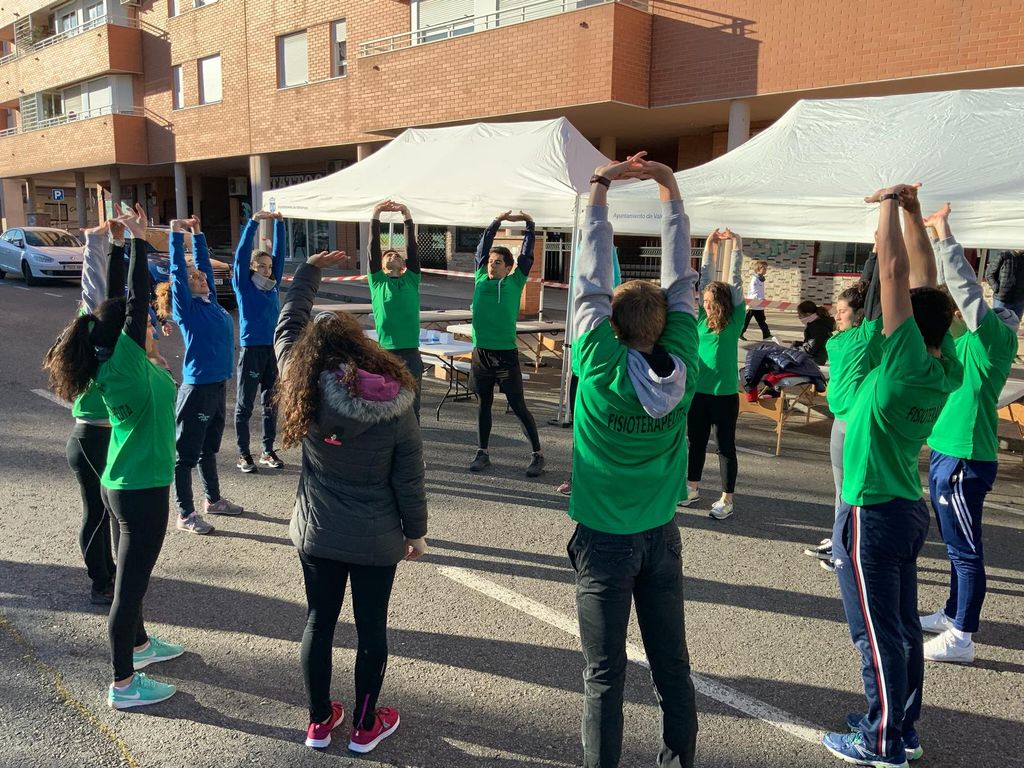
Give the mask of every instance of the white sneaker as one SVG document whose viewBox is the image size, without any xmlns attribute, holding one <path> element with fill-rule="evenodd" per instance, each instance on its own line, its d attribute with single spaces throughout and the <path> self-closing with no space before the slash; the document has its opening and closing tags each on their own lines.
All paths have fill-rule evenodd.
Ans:
<svg viewBox="0 0 1024 768">
<path fill-rule="evenodd" d="M 975 645 L 972 640 L 965 645 L 961 645 L 951 631 L 946 631 L 927 641 L 924 645 L 924 656 L 926 660 L 942 662 L 969 664 L 975 660 Z"/>
<path fill-rule="evenodd" d="M 733 512 L 733 504 L 720 500 L 718 500 L 712 504 L 709 514 L 710 517 L 719 520 L 723 520 L 729 517 Z"/>
<path fill-rule="evenodd" d="M 944 610 L 940 610 L 927 616 L 920 616 L 920 620 L 922 631 L 937 634 L 943 633 L 952 628 L 953 624 L 949 617 L 945 615 Z"/>
<path fill-rule="evenodd" d="M 689 488 L 688 486 L 687 490 L 688 496 L 686 500 L 677 501 L 677 506 L 688 507 L 700 500 L 699 489 Z"/>
</svg>

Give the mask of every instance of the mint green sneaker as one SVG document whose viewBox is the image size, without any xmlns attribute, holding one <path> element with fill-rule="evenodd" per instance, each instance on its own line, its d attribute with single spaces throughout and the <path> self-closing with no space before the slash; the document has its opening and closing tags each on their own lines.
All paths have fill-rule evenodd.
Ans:
<svg viewBox="0 0 1024 768">
<path fill-rule="evenodd" d="M 133 656 L 133 664 L 136 671 L 153 663 L 160 662 L 176 658 L 184 653 L 183 646 L 164 641 L 153 635 L 149 635 L 149 646 L 141 651 L 134 651 Z"/>
<path fill-rule="evenodd" d="M 117 709 L 124 709 L 158 703 L 167 700 L 176 693 L 175 685 L 161 683 L 148 677 L 145 673 L 135 672 L 132 681 L 125 689 L 114 688 L 113 684 L 109 687 L 107 700 L 108 706 Z"/>
</svg>

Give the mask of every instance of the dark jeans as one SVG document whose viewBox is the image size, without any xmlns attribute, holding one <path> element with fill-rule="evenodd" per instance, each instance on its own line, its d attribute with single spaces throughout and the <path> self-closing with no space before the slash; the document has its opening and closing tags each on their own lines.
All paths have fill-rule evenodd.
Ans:
<svg viewBox="0 0 1024 768">
<path fill-rule="evenodd" d="M 852 639 L 861 656 L 861 669 L 867 701 L 867 711 L 860 728 L 868 750 L 882 756 L 903 756 L 902 732 L 913 730 L 921 710 L 924 669 L 923 640 L 917 609 L 917 558 L 927 536 L 929 517 L 924 501 L 895 500 L 868 507 L 852 507 L 843 501 L 833 529 L 833 556 L 842 599 Z"/>
<path fill-rule="evenodd" d="M 420 417 L 420 410 L 423 370 L 422 358 L 418 348 L 408 348 L 406 349 L 393 349 L 388 351 L 400 358 L 414 378 L 416 382 L 416 388 L 414 404 L 414 412 L 419 423 Z"/>
<path fill-rule="evenodd" d="M 748 309 L 741 334 L 744 335 L 752 318 L 755 320 L 761 331 L 763 339 L 768 339 L 772 336 L 766 321 L 765 311 L 760 309 Z"/>
<path fill-rule="evenodd" d="M 351 581 L 353 611 L 358 639 L 355 669 L 355 704 L 352 709 L 353 725 L 369 728 L 373 725 L 377 701 L 383 682 L 388 658 L 387 631 L 388 606 L 397 566 L 363 566 L 299 553 L 304 578 L 308 609 L 301 647 L 301 660 L 311 722 L 322 722 L 331 714 L 330 691 L 334 632 L 344 597 L 347 581 Z"/>
<path fill-rule="evenodd" d="M 722 488 L 725 493 L 734 493 L 738 469 L 735 438 L 739 409 L 738 395 L 715 395 L 696 393 L 688 414 L 688 437 L 689 441 L 688 478 L 689 482 L 699 482 L 702 476 L 711 429 L 715 428 Z"/>
<path fill-rule="evenodd" d="M 635 602 L 638 622 L 662 716 L 662 742 L 656 765 L 669 768 L 693 767 L 698 724 L 685 635 L 680 533 L 673 521 L 660 527 L 632 535 L 607 534 L 579 525 L 566 547 L 576 575 L 576 600 L 585 664 L 584 676 L 585 696 L 582 730 L 585 768 L 612 768 L 620 763 L 623 735 L 623 697 L 627 662 L 626 638 L 631 606 Z"/>
<path fill-rule="evenodd" d="M 167 512 L 169 504 L 169 487 L 138 490 L 119 490 L 103 489 L 104 499 L 118 522 L 117 563 L 114 598 L 108 618 L 108 631 L 115 682 L 129 677 L 134 673 L 133 658 L 134 647 L 145 644 L 148 638 L 143 622 L 143 600 L 148 588 L 151 573 L 159 556 L 167 529 Z"/>
<path fill-rule="evenodd" d="M 93 589 L 101 592 L 114 582 L 115 568 L 112 552 L 112 537 L 116 536 L 117 523 L 107 508 L 102 497 L 100 478 L 105 468 L 108 447 L 111 435 L 111 427 L 77 423 L 67 442 L 66 451 L 67 460 L 78 481 L 81 494 L 83 512 L 79 535 L 80 548 Z"/>
<path fill-rule="evenodd" d="M 982 536 L 983 503 L 997 476 L 998 462 L 965 460 L 932 451 L 929 472 L 930 500 L 950 561 L 950 589 L 944 612 L 959 631 L 974 633 L 979 629 L 981 609 L 986 595 L 987 583 Z"/>
<path fill-rule="evenodd" d="M 240 454 L 250 454 L 250 434 L 249 423 L 258 390 L 262 410 L 263 452 L 273 451 L 276 434 L 276 410 L 274 402 L 274 389 L 278 376 L 277 360 L 272 345 L 241 347 L 237 368 L 237 384 L 235 418 L 236 441 Z"/>
<path fill-rule="evenodd" d="M 192 469 L 198 465 L 200 479 L 207 501 L 216 502 L 221 499 L 216 459 L 225 426 L 226 400 L 226 381 L 199 385 L 182 384 L 178 391 L 176 409 L 176 458 L 174 472 L 175 497 L 178 514 L 183 518 L 195 511 L 192 488 Z"/>
</svg>

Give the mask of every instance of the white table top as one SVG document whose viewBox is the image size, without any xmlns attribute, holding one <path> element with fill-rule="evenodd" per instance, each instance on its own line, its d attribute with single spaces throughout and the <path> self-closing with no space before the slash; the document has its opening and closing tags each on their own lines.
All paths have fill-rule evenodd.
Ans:
<svg viewBox="0 0 1024 768">
<path fill-rule="evenodd" d="M 468 342 L 455 341 L 446 343 L 432 343 L 420 341 L 418 349 L 421 353 L 441 357 L 452 357 L 469 354 L 472 352 L 473 347 L 472 343 Z M 375 329 L 364 329 L 364 333 L 369 339 L 378 340 L 378 335 Z"/>
<path fill-rule="evenodd" d="M 1008 405 L 1024 398 L 1024 380 L 1018 380 L 1012 379 L 1007 381 L 1002 390 L 999 398 L 997 402 L 997 407 L 1002 408 Z"/>
<path fill-rule="evenodd" d="M 372 314 L 373 309 L 371 304 L 338 302 L 327 304 L 314 304 L 312 308 L 312 314 L 314 317 L 321 312 L 340 312 L 350 314 Z"/>
<path fill-rule="evenodd" d="M 516 334 L 523 334 L 560 333 L 565 331 L 565 322 L 541 321 L 521 321 L 516 323 Z M 463 335 L 468 336 L 472 335 L 472 324 L 468 323 L 463 323 L 446 326 L 446 331 L 457 335 Z"/>
<path fill-rule="evenodd" d="M 447 320 L 457 321 L 472 320 L 472 311 L 468 310 L 422 310 L 420 313 L 420 323 L 431 322 L 441 322 Z"/>
</svg>

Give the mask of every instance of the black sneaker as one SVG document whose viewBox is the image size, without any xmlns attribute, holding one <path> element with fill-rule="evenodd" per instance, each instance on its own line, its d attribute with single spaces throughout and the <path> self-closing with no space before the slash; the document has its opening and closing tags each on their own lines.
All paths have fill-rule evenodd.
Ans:
<svg viewBox="0 0 1024 768">
<path fill-rule="evenodd" d="M 831 538 L 826 538 L 819 543 L 819 545 L 808 547 L 803 550 L 803 554 L 822 560 L 830 560 L 832 557 L 832 542 Z"/>
<path fill-rule="evenodd" d="M 111 605 L 114 598 L 114 585 L 110 584 L 106 588 L 99 590 L 93 587 L 90 592 L 90 602 L 94 605 Z"/>
<path fill-rule="evenodd" d="M 259 471 L 251 455 L 247 453 L 245 454 L 241 454 L 236 465 L 239 470 L 244 473 L 255 473 Z"/>
<path fill-rule="evenodd" d="M 545 459 L 541 453 L 534 453 L 531 462 L 526 471 L 526 476 L 531 477 L 538 477 L 543 473 L 544 469 Z"/>
<path fill-rule="evenodd" d="M 279 469 L 284 467 L 284 463 L 277 455 L 275 451 L 272 449 L 268 451 L 263 452 L 259 461 L 261 465 L 264 465 L 272 468 Z"/>
<path fill-rule="evenodd" d="M 469 466 L 470 471 L 475 472 L 479 472 L 491 465 L 488 453 L 482 449 L 477 452 L 476 457 Z"/>
</svg>

